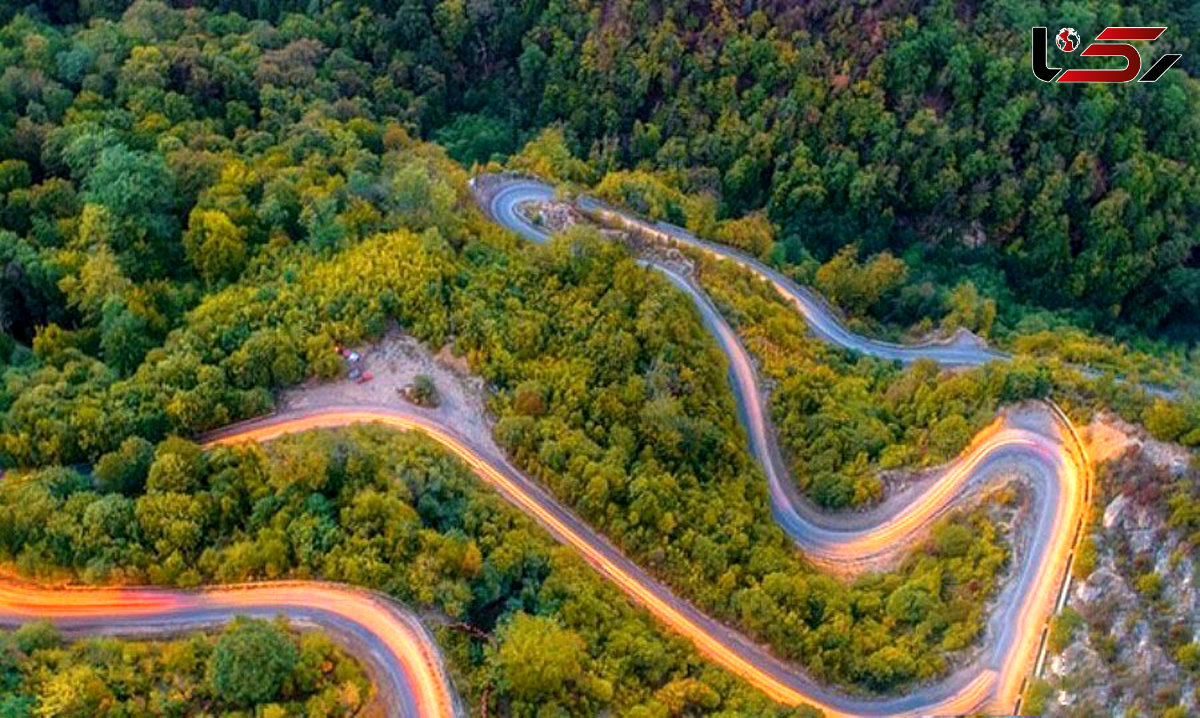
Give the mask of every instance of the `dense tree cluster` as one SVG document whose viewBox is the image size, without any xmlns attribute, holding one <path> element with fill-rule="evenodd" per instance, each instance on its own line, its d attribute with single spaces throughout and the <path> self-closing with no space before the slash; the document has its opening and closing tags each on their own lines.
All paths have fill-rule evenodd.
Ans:
<svg viewBox="0 0 1200 718">
<path fill-rule="evenodd" d="M 460 162 L 484 161 L 510 153 L 539 128 L 558 122 L 581 160 L 566 178 L 595 181 L 611 170 L 652 169 L 668 172 L 683 190 L 708 194 L 712 212 L 727 218 L 762 209 L 774 225 L 779 259 L 826 262 L 850 243 L 868 257 L 886 249 L 912 266 L 914 284 L 953 288 L 965 280 L 1004 307 L 1021 302 L 1067 310 L 1073 321 L 1103 327 L 1166 327 L 1192 339 L 1200 301 L 1196 236 L 1200 90 L 1194 77 L 1197 19 L 1181 7 L 1128 4 L 1095 11 L 1067 3 L 864 3 L 767 3 L 526 0 L 520 4 L 365 0 L 314 7 L 298 0 L 205 0 L 211 12 L 171 10 L 158 1 L 38 3 L 21 16 L 8 8 L 0 107 L 5 116 L 0 191 L 9 194 L 4 214 L 19 232 L 65 241 L 62 223 L 89 202 L 106 206 L 105 228 L 118 234 L 123 267 L 142 256 L 145 273 L 190 271 L 209 281 L 234 274 L 277 222 L 329 243 L 345 230 L 330 224 L 342 200 L 312 196 L 335 188 L 316 179 L 291 186 L 250 185 L 275 199 L 258 229 L 201 212 L 191 228 L 190 204 L 221 169 L 219 144 L 190 137 L 220 129 L 251 145 L 305 116 L 315 99 L 341 117 L 396 118 L 413 133 L 441 141 Z M 1074 26 L 1093 33 L 1105 25 L 1168 25 L 1171 31 L 1143 53 L 1183 52 L 1183 61 L 1153 85 L 1044 85 L 1028 71 L 1028 28 L 1037 24 Z M 23 305 L 53 287 L 28 270 L 6 301 Z M 126 303 L 110 320 L 154 324 L 150 307 Z M 185 248 L 163 244 L 181 227 L 191 237 Z M 164 130 L 182 124 L 174 143 L 158 141 Z M 923 312 L 921 296 L 911 296 L 905 312 Z M 361 175 L 345 188 L 364 200 Z M 65 32 L 30 19 L 38 18 L 78 29 Z M 234 207 L 211 201 L 205 210 L 229 213 Z M 56 130 L 64 121 L 81 126 L 71 133 Z M 1090 62 L 1059 54 L 1066 65 Z M 83 140 L 99 124 L 107 132 Z"/>
<path fill-rule="evenodd" d="M 95 638 L 68 643 L 48 623 L 30 623 L 12 632 L 0 632 L 0 716 L 131 716 L 207 714 L 249 709 L 264 717 L 292 715 L 328 717 L 357 715 L 370 699 L 372 687 L 363 669 L 329 638 L 315 632 L 293 633 L 285 623 L 239 618 L 217 635 L 200 633 L 168 641 L 150 641 Z M 238 656 L 254 657 L 253 662 L 237 663 Z"/>
<path fill-rule="evenodd" d="M 73 570 L 92 582 L 122 579 L 181 585 L 299 577 L 342 581 L 383 591 L 429 613 L 472 706 L 487 698 L 492 714 L 525 715 L 552 707 L 567 714 L 590 716 L 608 711 L 641 716 L 719 711 L 760 715 L 808 715 L 777 707 L 761 694 L 703 660 L 687 641 L 663 631 L 647 614 L 635 610 L 569 549 L 558 544 L 423 436 L 364 426 L 285 438 L 271 445 L 224 448 L 203 455 L 194 444 L 171 438 L 158 445 L 153 462 L 141 471 L 147 493 L 133 497 L 99 490 L 82 475 L 55 469 L 0 484 L 0 554 L 33 575 Z M 192 700 L 219 698 L 223 706 L 242 707 L 316 693 L 326 702 L 325 686 L 338 687 L 337 695 L 368 696 L 360 678 L 337 667 L 317 673 L 324 660 L 311 654 L 327 644 L 313 636 L 294 641 L 263 622 L 234 623 L 218 640 L 198 639 L 166 652 L 189 651 L 186 666 L 204 686 Z M 127 664 L 99 670 L 96 691 L 139 691 Z M 161 680 L 167 664 L 137 673 L 137 682 Z M 99 655 L 121 657 L 120 643 L 105 640 Z M 93 651 L 85 644 L 66 649 L 79 660 Z M 66 669 L 68 663 L 33 654 L 36 661 Z"/>
<path fill-rule="evenodd" d="M 686 299 L 616 246 L 583 229 L 538 249 L 520 244 L 483 219 L 467 192 L 467 175 L 441 150 L 412 138 L 430 132 L 462 157 L 500 152 L 549 106 L 572 116 L 566 128 L 538 135 L 512 165 L 577 182 L 592 181 L 626 152 L 620 125 L 637 107 L 614 108 L 605 81 L 573 100 L 571 73 L 627 65 L 597 42 L 572 64 L 579 22 L 604 19 L 551 4 L 405 3 L 385 11 L 368 3 L 335 3 L 309 16 L 310 4 L 217 2 L 213 11 L 143 2 L 51 3 L 12 16 L 0 33 L 0 463 L 44 468 L 32 482 L 0 482 L 0 551 L 30 576 L 67 566 L 91 581 L 136 578 L 175 584 L 312 574 L 369 586 L 483 628 L 519 648 L 543 636 L 556 654 L 528 662 L 564 679 L 550 686 L 517 660 L 518 648 L 463 649 L 495 702 L 552 701 L 588 716 L 603 706 L 661 711 L 761 705 L 672 639 L 663 639 L 584 569 L 422 444 L 313 438 L 271 456 L 258 450 L 200 452 L 181 438 L 271 409 L 275 389 L 340 371 L 334 346 L 378 336 L 393 320 L 433 347 L 449 343 L 492 388 L 497 438 L 518 463 L 647 568 L 714 615 L 740 627 L 823 679 L 880 690 L 937 676 L 982 627 L 981 613 L 1008 555 L 991 523 L 971 516 L 967 542 L 950 535 L 894 572 L 848 586 L 810 570 L 770 517 L 761 474 L 747 453 L 719 353 Z M 798 470 L 839 505 L 871 498 L 873 468 L 954 453 L 996 400 L 1037 394 L 1045 376 L 1034 364 L 963 378 L 835 358 L 825 387 L 794 376 L 784 395 L 817 420 L 779 421 L 794 435 L 831 436 Z M 701 168 L 679 191 L 698 197 L 712 175 L 723 199 L 703 200 L 716 237 L 763 255 L 796 260 L 794 218 L 765 197 L 750 197 L 755 158 L 792 135 L 782 132 L 742 145 L 746 123 L 734 112 L 711 129 L 703 109 L 687 133 L 647 115 L 633 132 L 640 152 Z M 711 44 L 707 10 L 680 24 L 662 23 L 662 52 L 733 58 L 705 101 L 737 108 L 746 91 L 774 105 L 776 96 L 738 83 L 771 64 L 770 16 L 721 11 L 730 42 Z M 829 291 L 853 303 L 882 276 L 898 285 L 907 244 L 880 260 L 882 226 L 863 230 L 857 258 L 816 236 L 811 249 Z M 829 194 L 837 211 L 899 200 L 840 168 L 830 180 L 854 183 L 853 201 Z M 1194 437 L 1196 411 L 1165 401 L 1146 408 L 1162 431 Z M 979 324 L 987 319 L 987 299 L 963 288 L 954 322 Z M 1098 402 L 1135 391 L 1112 383 L 1080 398 Z M 583 162 L 567 146 L 595 134 L 597 154 Z M 897 225 L 912 218 L 880 206 L 869 218 Z M 603 29 L 624 26 L 629 8 L 615 6 Z M 879 408 L 869 406 L 894 379 L 898 388 Z M 500 113 L 487 97 L 516 103 Z M 1173 214 L 1153 241 L 1177 227 Z M 90 476 L 61 466 L 92 464 Z M 1162 211 L 1187 211 L 1183 199 Z"/>
<path fill-rule="evenodd" d="M 377 231 L 404 227 L 418 232 L 435 223 L 449 234 L 455 193 L 428 178 L 429 152 L 396 153 L 409 142 L 403 128 L 376 119 L 399 114 L 390 105 L 360 97 L 365 74 L 345 49 L 331 51 L 297 15 L 278 28 L 237 15 L 176 10 L 152 1 L 130 5 L 117 22 L 99 19 L 85 26 L 50 26 L 24 13 L 0 29 L 0 64 L 5 78 L 0 93 L 0 326 L 0 361 L 10 359 L 13 339 L 28 344 L 40 330 L 47 352 L 70 347 L 101 357 L 120 376 L 131 374 L 202 293 L 270 265 L 275 255 L 299 250 L 328 251 Z M 51 324 L 67 332 L 38 329 Z"/>
<path fill-rule="evenodd" d="M 1145 54 L 1186 50 L 1195 43 L 1196 18 L 1176 8 L 1108 7 L 1103 14 L 1070 5 L 916 3 L 808 4 L 654 3 L 632 1 L 584 4 L 582 12 L 552 1 L 525 37 L 518 63 L 523 103 L 536 111 L 498 110 L 525 123 L 564 122 L 574 143 L 601 175 L 610 168 L 641 166 L 672 171 L 683 188 L 713 193 L 727 217 L 764 207 L 779 228 L 779 255 L 795 262 L 811 256 L 822 263 L 853 242 L 869 255 L 887 249 L 941 284 L 953 286 L 965 275 L 990 295 L 1076 310 L 1077 320 L 1104 326 L 1129 323 L 1148 328 L 1169 325 L 1195 338 L 1193 319 L 1200 307 L 1196 204 L 1200 93 L 1193 59 L 1153 86 L 1043 86 L 1028 70 L 1028 31 L 1032 25 L 1168 25 L 1172 32 Z M 1089 61 L 1059 55 L 1067 65 Z"/>
<path fill-rule="evenodd" d="M 1053 398 L 1086 421 L 1092 408 L 1110 407 L 1144 423 L 1156 437 L 1190 446 L 1200 445 L 1200 403 L 1194 398 L 1171 401 L 1151 398 L 1137 387 L 1107 378 L 1089 379 L 1073 369 L 1029 355 L 968 370 L 945 370 L 924 360 L 905 367 L 834 348 L 812 337 L 793 308 L 782 302 L 772 288 L 726 262 L 716 262 L 696 257 L 700 282 L 737 329 L 770 385 L 773 417 L 782 449 L 801 488 L 818 504 L 833 508 L 860 506 L 881 498 L 884 487 L 880 477 L 889 469 L 937 466 L 961 452 L 979 430 L 994 420 L 1000 407 L 1029 399 Z"/>
<path fill-rule="evenodd" d="M 184 440 L 168 439 L 156 446 L 154 460 L 142 470 L 146 493 L 132 496 L 99 490 L 95 480 L 67 469 L 47 469 L 0 484 L 0 557 L 30 575 L 60 575 L 65 568 L 90 581 L 126 580 L 183 585 L 297 577 L 343 581 L 383 591 L 411 605 L 434 610 L 450 624 L 471 626 L 466 640 L 449 628 L 443 631 L 452 654 L 475 692 L 488 695 L 496 708 L 556 704 L 585 716 L 611 709 L 656 715 L 660 705 L 767 711 L 766 698 L 705 663 L 685 640 L 669 635 L 629 604 L 568 548 L 562 547 L 422 436 L 366 426 L 288 437 L 268 446 L 223 447 L 206 454 Z M 848 586 L 799 566 L 782 545 L 754 549 L 751 560 L 766 566 L 750 587 L 737 575 L 756 571 L 726 562 L 733 550 L 688 531 L 683 538 L 703 551 L 701 571 L 719 571 L 741 624 L 820 675 L 881 690 L 943 670 L 946 652 L 967 646 L 980 628 L 987 594 L 1009 558 L 994 525 L 978 512 L 935 529 L 932 541 L 893 573 L 868 576 Z M 265 661 L 256 629 L 244 628 L 219 641 L 209 661 L 214 690 L 233 704 L 257 702 L 287 674 L 288 649 Z"/>
<path fill-rule="evenodd" d="M 465 242 L 468 224 L 483 225 L 477 213 L 464 218 L 466 177 L 435 149 L 414 143 L 400 126 L 376 121 L 377 108 L 356 94 L 353 66 L 325 79 L 314 74 L 324 61 L 345 57 L 306 35 L 234 15 L 172 9 L 161 3 L 143 2 L 131 6 L 116 20 L 61 27 L 18 14 L 0 33 L 0 62 L 11 82 L 0 95 L 3 198 L 0 213 L 0 371 L 11 366 L 0 386 L 1 454 L 20 463 L 73 462 L 97 457 L 134 434 L 156 440 L 168 433 L 188 434 L 269 408 L 271 388 L 338 371 L 333 342 L 357 339 L 395 317 L 431 340 L 446 336 L 446 312 L 406 313 L 412 294 L 436 293 L 450 281 L 437 275 L 448 265 L 421 265 L 407 248 L 405 268 L 379 268 L 351 303 L 339 304 L 324 289 L 342 281 L 329 272 L 301 288 L 286 275 L 298 266 L 386 231 L 404 234 L 361 247 L 359 274 L 371 274 L 372 252 L 397 252 L 399 241 L 428 247 Z M 285 293 L 307 292 L 320 319 L 269 315 L 268 283 Z M 214 312 L 255 318 L 233 330 L 224 317 L 216 328 L 197 302 L 240 281 Z M 190 310 L 197 313 L 186 336 L 174 333 Z"/>
</svg>

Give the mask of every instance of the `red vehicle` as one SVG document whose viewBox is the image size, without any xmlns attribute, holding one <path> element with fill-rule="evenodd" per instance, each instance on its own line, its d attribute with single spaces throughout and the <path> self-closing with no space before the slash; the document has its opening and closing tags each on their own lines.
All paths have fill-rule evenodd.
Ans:
<svg viewBox="0 0 1200 718">
<path fill-rule="evenodd" d="M 335 351 L 341 356 L 350 362 L 357 362 L 361 359 L 361 355 L 355 351 L 344 347 L 335 347 Z"/>
</svg>

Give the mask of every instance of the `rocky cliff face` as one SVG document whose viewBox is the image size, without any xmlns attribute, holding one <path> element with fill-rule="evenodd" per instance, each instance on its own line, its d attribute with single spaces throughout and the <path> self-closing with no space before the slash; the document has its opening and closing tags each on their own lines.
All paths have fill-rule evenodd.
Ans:
<svg viewBox="0 0 1200 718">
<path fill-rule="evenodd" d="M 1200 592 L 1196 587 L 1200 515 L 1200 458 L 1181 448 L 1149 439 L 1135 427 L 1104 417 L 1090 425 L 1086 433 L 1097 465 L 1097 498 L 1090 544 L 1095 547 L 1094 569 L 1075 585 L 1054 636 L 1061 650 L 1049 662 L 1043 689 L 1047 692 L 1045 708 L 1049 715 L 1154 715 L 1185 716 L 1200 713 L 1198 674 L 1200 656 L 1197 635 L 1200 624 Z"/>
</svg>

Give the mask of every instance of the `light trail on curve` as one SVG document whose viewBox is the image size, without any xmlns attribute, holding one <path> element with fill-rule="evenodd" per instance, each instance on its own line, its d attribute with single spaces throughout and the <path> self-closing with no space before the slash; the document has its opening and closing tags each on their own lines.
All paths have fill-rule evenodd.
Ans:
<svg viewBox="0 0 1200 718">
<path fill-rule="evenodd" d="M 826 342 L 870 356 L 907 363 L 927 358 L 948 367 L 975 366 L 998 360 L 1012 360 L 1012 355 L 990 347 L 983 340 L 968 332 L 960 331 L 948 339 L 909 344 L 892 343 L 855 334 L 844 325 L 833 308 L 818 294 L 756 258 L 740 250 L 700 238 L 680 227 L 664 222 L 650 222 L 583 194 L 575 200 L 575 205 L 584 212 L 606 223 L 632 231 L 669 245 L 684 247 L 722 261 L 730 261 L 769 283 L 777 293 L 801 315 L 814 335 Z M 539 180 L 523 177 L 485 176 L 473 180 L 472 188 L 490 216 L 498 223 L 527 239 L 539 243 L 548 241 L 550 233 L 523 216 L 518 208 L 522 203 L 553 200 L 557 197 L 553 186 Z M 1171 399 L 1179 394 L 1174 388 L 1140 382 L 1139 387 L 1151 395 Z M 1069 364 L 1071 368 L 1090 378 L 1103 377 L 1103 371 L 1087 366 Z M 480 193 L 479 179 L 497 181 L 486 193 Z"/>
<path fill-rule="evenodd" d="M 988 705 L 1006 676 L 1004 670 L 1012 661 L 991 667 L 960 671 L 942 682 L 903 696 L 876 698 L 855 697 L 817 683 L 804 672 L 784 662 L 744 636 L 709 617 L 643 571 L 602 536 L 491 448 L 475 444 L 462 434 L 406 407 L 345 406 L 316 408 L 270 416 L 227 427 L 207 437 L 206 446 L 270 441 L 288 434 L 361 423 L 376 423 L 403 431 L 417 431 L 429 437 L 469 467 L 481 480 L 497 489 L 504 498 L 535 519 L 559 541 L 574 548 L 597 571 L 672 630 L 690 639 L 702 654 L 783 704 L 811 704 L 831 716 L 872 715 L 880 716 L 966 713 Z M 983 456 L 1015 439 L 1021 430 L 999 430 L 976 448 Z M 1004 615 L 1024 627 L 1029 621 L 1027 600 Z M 1055 588 L 1052 580 L 1035 592 L 1040 596 Z M 1005 658 L 1014 646 L 1006 643 Z M 1046 580 L 1046 572 L 1032 571 Z M 1025 635 L 1014 631 L 1014 638 Z"/>
<path fill-rule="evenodd" d="M 645 259 L 641 263 L 659 271 L 690 298 L 728 360 L 730 379 L 752 450 L 767 475 L 773 513 L 782 527 L 815 563 L 843 573 L 882 566 L 910 549 L 932 522 L 970 493 L 1017 472 L 1032 489 L 1033 539 L 1012 583 L 1005 589 L 988 624 L 989 645 L 979 663 L 976 681 L 968 682 L 961 671 L 942 685 L 956 685 L 963 696 L 967 684 L 979 689 L 986 674 L 986 708 L 1004 711 L 1019 703 L 1021 685 L 1040 655 L 1039 638 L 1061 592 L 1088 498 L 1088 461 L 1064 416 L 1056 413 L 1057 426 L 1017 427 L 1000 420 L 976 436 L 970 447 L 917 495 L 851 515 L 822 513 L 799 495 L 780 458 L 754 364 L 737 335 L 703 292 L 670 268 Z M 699 239 L 677 228 L 647 222 L 586 197 L 576 198 L 575 205 L 604 222 L 734 262 L 768 282 L 804 317 L 815 335 L 822 340 L 872 356 L 905 362 L 927 358 L 949 366 L 969 366 L 1010 358 L 1004 354 L 961 338 L 953 342 L 901 345 L 864 338 L 848 331 L 823 301 L 778 272 L 737 251 Z M 495 222 L 536 243 L 548 241 L 550 234 L 521 213 L 522 204 L 555 199 L 554 188 L 535 179 L 500 177 L 484 189 L 473 182 L 472 188 Z M 869 707 L 819 687 L 807 696 L 828 710 L 864 713 Z M 911 702 L 895 708 L 927 713 L 954 713 L 943 698 L 925 694 L 926 703 Z"/>
<path fill-rule="evenodd" d="M 374 703 L 387 715 L 401 717 L 449 717 L 463 714 L 435 643 L 416 618 L 386 598 L 369 592 L 321 582 L 280 582 L 237 585 L 193 591 L 131 587 L 40 587 L 5 578 L 0 580 L 0 625 L 15 626 L 33 620 L 50 620 L 68 636 L 109 635 L 144 639 L 169 636 L 221 626 L 237 616 L 272 618 L 281 614 L 300 627 L 318 627 L 363 662 L 375 689 Z"/>
<path fill-rule="evenodd" d="M 871 356 L 907 362 L 928 358 L 947 366 L 972 366 L 1012 357 L 975 341 L 932 342 L 908 345 L 886 342 L 857 335 L 845 327 L 826 302 L 810 290 L 797 284 L 777 270 L 738 250 L 701 239 L 678 227 L 664 223 L 650 223 L 587 196 L 581 196 L 575 201 L 578 208 L 607 222 L 653 237 L 657 240 L 686 247 L 718 259 L 732 261 L 770 283 L 804 318 L 813 333 L 824 341 Z M 519 206 L 529 202 L 555 200 L 555 189 L 547 183 L 527 178 L 500 178 L 501 185 L 486 198 L 486 209 L 495 221 L 529 240 L 539 243 L 547 241 L 551 234 L 523 216 Z"/>
<path fill-rule="evenodd" d="M 286 412 L 227 427 L 204 438 L 206 447 L 275 439 L 285 434 L 364 423 L 379 423 L 399 430 L 422 432 L 467 465 L 478 477 L 576 551 L 601 574 L 670 629 L 691 640 L 702 654 L 783 704 L 810 704 L 833 716 L 955 714 L 984 710 L 1004 711 L 1013 706 L 1038 651 L 1039 639 L 1068 565 L 1086 499 L 1086 457 L 1066 439 L 1061 425 L 1001 421 L 977 436 L 972 446 L 910 503 L 849 519 L 821 515 L 789 492 L 795 489 L 780 466 L 752 362 L 739 340 L 702 293 L 664 267 L 655 266 L 691 297 L 730 363 L 731 378 L 751 444 L 771 483 L 772 504 L 782 526 L 820 564 L 870 563 L 896 553 L 969 491 L 1019 468 L 1034 491 L 1031 547 L 989 621 L 989 646 L 979 660 L 932 685 L 921 686 L 907 694 L 876 698 L 853 695 L 821 684 L 732 629 L 705 615 L 646 572 L 514 466 L 495 447 L 478 444 L 408 407 L 345 406 Z M 33 618 L 49 618 L 71 633 L 173 633 L 226 621 L 234 615 L 286 615 L 297 621 L 325 628 L 365 656 L 393 715 L 444 716 L 460 710 L 434 644 L 412 616 L 378 596 L 344 587 L 298 582 L 215 588 L 194 592 L 153 589 L 47 589 L 0 581 L 0 621 L 9 625 Z M 547 234 L 519 214 L 519 204 L 544 197 L 545 185 L 519 181 L 501 187 L 488 207 L 496 221 L 533 240 L 545 241 Z M 963 364 L 974 354 L 943 354 L 944 363 Z M 835 329 L 817 335 L 837 342 Z"/>
</svg>

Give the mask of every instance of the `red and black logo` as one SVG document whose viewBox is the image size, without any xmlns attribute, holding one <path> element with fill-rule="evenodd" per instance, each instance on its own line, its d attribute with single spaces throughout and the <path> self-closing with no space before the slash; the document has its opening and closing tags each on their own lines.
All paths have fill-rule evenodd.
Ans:
<svg viewBox="0 0 1200 718">
<path fill-rule="evenodd" d="M 1137 48 L 1127 43 L 1131 41 L 1153 41 L 1162 35 L 1167 27 L 1108 27 L 1099 34 L 1094 42 L 1083 49 L 1081 57 L 1123 57 L 1126 61 L 1126 67 L 1121 69 L 1071 69 L 1064 71 L 1057 67 L 1050 67 L 1048 63 L 1048 32 L 1046 27 L 1033 27 L 1032 32 L 1032 67 L 1035 77 L 1044 82 L 1075 83 L 1085 82 L 1104 83 L 1127 83 L 1137 78 L 1141 70 L 1141 58 Z M 1151 83 L 1156 81 L 1181 58 L 1181 54 L 1168 53 L 1159 58 L 1137 81 Z M 1072 52 L 1080 45 L 1080 37 L 1074 28 L 1062 28 L 1055 35 L 1055 45 L 1063 52 Z"/>
<path fill-rule="evenodd" d="M 1056 44 L 1059 50 L 1066 52 L 1073 52 L 1078 46 L 1080 42 L 1079 36 L 1074 28 L 1062 28 L 1055 36 Z"/>
</svg>

